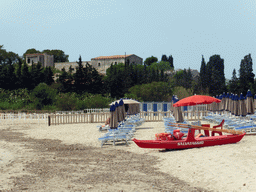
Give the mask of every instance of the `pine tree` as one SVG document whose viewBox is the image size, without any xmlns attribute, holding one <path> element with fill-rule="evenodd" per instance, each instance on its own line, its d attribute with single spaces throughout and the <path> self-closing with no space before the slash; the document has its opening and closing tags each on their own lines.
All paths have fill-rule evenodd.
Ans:
<svg viewBox="0 0 256 192">
<path fill-rule="evenodd" d="M 45 68 L 44 73 L 44 81 L 47 85 L 51 85 L 54 81 L 53 77 L 53 73 L 51 67 L 49 66 Z"/>
<path fill-rule="evenodd" d="M 232 93 L 238 94 L 242 93 L 240 91 L 239 84 L 239 80 L 236 75 L 236 70 L 234 69 L 233 71 L 231 80 L 229 82 L 229 87 L 228 85 L 229 89 L 229 92 Z"/>
<path fill-rule="evenodd" d="M 166 61 L 164 62 L 168 61 L 168 59 L 166 55 L 162 55 L 161 61 Z"/>
<path fill-rule="evenodd" d="M 209 86 L 209 91 L 211 95 L 217 95 L 222 93 L 225 92 L 226 88 L 225 85 L 224 66 L 224 59 L 221 59 L 219 55 L 215 55 L 211 56 L 209 61 L 206 66 L 207 82 L 208 88 Z"/>
<path fill-rule="evenodd" d="M 22 63 L 21 59 L 19 57 L 18 61 L 18 65 L 16 73 L 16 79 L 17 77 L 16 86 L 18 88 L 22 88 L 21 77 Z"/>
<path fill-rule="evenodd" d="M 206 65 L 203 55 L 202 58 L 200 72 L 199 77 L 200 75 L 200 82 L 201 88 L 205 93 L 205 91 L 209 85 L 208 84 L 207 76 L 206 76 L 207 74 L 206 69 Z"/>
<path fill-rule="evenodd" d="M 34 89 L 33 88 L 31 85 L 31 78 L 28 67 L 27 63 L 24 63 L 22 67 L 21 74 L 21 76 L 22 88 Z"/>
<path fill-rule="evenodd" d="M 16 85 L 17 81 L 15 72 L 15 68 L 14 68 L 13 64 L 8 64 L 7 67 L 7 72 L 6 76 L 7 78 L 5 84 L 6 82 L 7 89 L 12 90 L 16 89 Z"/>
<path fill-rule="evenodd" d="M 169 64 L 170 62 L 170 67 L 173 68 L 174 68 L 173 59 L 172 55 L 170 55 L 168 59 Z"/>
<path fill-rule="evenodd" d="M 254 84 L 254 76 L 252 65 L 253 65 L 252 61 L 251 54 L 247 55 L 246 55 L 243 60 L 241 60 L 240 68 L 239 73 L 240 74 L 239 79 L 240 86 L 241 90 L 240 91 L 245 95 L 250 87 Z"/>
<path fill-rule="evenodd" d="M 84 88 L 84 83 L 85 79 L 84 70 L 82 63 L 82 59 L 80 55 L 79 57 L 79 61 L 77 62 L 78 66 L 76 69 L 76 73 L 74 75 L 74 85 L 76 93 L 79 93 L 80 94 L 84 92 L 85 91 Z"/>
</svg>

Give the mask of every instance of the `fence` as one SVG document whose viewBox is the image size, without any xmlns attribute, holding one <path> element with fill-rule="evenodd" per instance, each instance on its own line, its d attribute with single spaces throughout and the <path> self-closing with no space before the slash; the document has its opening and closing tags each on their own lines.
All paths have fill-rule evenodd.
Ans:
<svg viewBox="0 0 256 192">
<path fill-rule="evenodd" d="M 29 114 L 21 113 L 15 114 L 11 113 L 7 114 L 8 113 L 2 113 L 0 116 L 0 124 L 2 125 L 26 123 L 31 124 L 43 124 L 54 125 L 67 124 L 90 123 L 105 123 L 105 122 L 110 116 L 110 112 L 99 112 L 97 113 L 78 113 L 74 114 L 74 113 L 67 114 L 61 113 L 63 114 Z M 146 122 L 152 122 L 163 121 L 163 118 L 172 116 L 172 113 L 169 111 L 162 111 L 152 112 L 154 111 L 147 112 L 143 111 L 141 112 L 140 113 L 140 117 L 145 119 Z M 199 119 L 202 119 L 202 117 L 208 115 L 208 111 L 184 111 L 183 114 L 184 119 L 189 121 L 198 120 L 198 113 L 199 115 Z"/>
<path fill-rule="evenodd" d="M 22 123 L 27 124 L 47 124 L 48 120 L 48 114 L 37 114 L 33 113 L 33 114 L 20 113 L 16 114 L 12 113 L 1 113 L 0 116 L 0 125 L 20 124 Z"/>
<path fill-rule="evenodd" d="M 89 108 L 91 109 L 87 109 L 76 111 L 57 111 L 54 113 L 59 114 L 76 114 L 91 113 L 95 113 L 104 112 L 106 113 L 110 111 L 110 109 L 108 108 Z"/>
<path fill-rule="evenodd" d="M 102 112 L 100 113 L 90 113 L 72 114 L 53 114 L 49 115 L 48 119 L 48 123 L 49 127 L 51 125 L 68 124 L 87 123 L 105 123 L 105 122 L 110 116 L 110 112 L 104 113 L 106 112 Z"/>
<path fill-rule="evenodd" d="M 105 122 L 110 116 L 110 112 L 107 113 L 104 112 L 100 113 L 94 113 L 74 114 L 53 114 L 49 115 L 49 119 L 48 124 L 49 126 L 52 125 L 69 124 L 86 123 L 105 123 Z M 146 122 L 152 122 L 163 121 L 163 118 L 170 117 L 172 116 L 172 112 L 169 111 L 165 112 L 151 112 L 153 111 L 147 112 L 144 111 L 140 112 L 140 118 L 144 118 Z M 199 115 L 199 119 L 202 119 L 202 117 L 208 115 L 208 111 L 184 111 L 183 114 L 184 119 L 189 121 L 198 120 L 198 113 Z"/>
</svg>

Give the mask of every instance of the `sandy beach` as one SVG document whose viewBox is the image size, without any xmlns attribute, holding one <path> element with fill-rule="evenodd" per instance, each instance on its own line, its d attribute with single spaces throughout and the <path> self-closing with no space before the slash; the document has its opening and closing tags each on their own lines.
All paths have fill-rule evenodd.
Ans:
<svg viewBox="0 0 256 192">
<path fill-rule="evenodd" d="M 140 148 L 130 140 L 128 147 L 123 141 L 114 146 L 109 142 L 101 148 L 98 140 L 105 132 L 98 132 L 97 124 L 75 124 L 52 126 L 33 124 L 22 124 L 2 125 L 0 128 L 0 191 L 256 191 L 256 136 L 245 136 L 239 143 L 219 146 L 181 150 L 176 150 L 170 151 L 151 149 L 144 149 Z M 137 128 L 134 137 L 138 139 L 153 139 L 155 134 L 164 132 L 164 122 L 146 122 Z"/>
</svg>

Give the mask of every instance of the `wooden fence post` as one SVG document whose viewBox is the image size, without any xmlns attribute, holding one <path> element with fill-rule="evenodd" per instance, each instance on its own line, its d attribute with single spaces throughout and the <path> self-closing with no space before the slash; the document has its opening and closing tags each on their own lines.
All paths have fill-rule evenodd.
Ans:
<svg viewBox="0 0 256 192">
<path fill-rule="evenodd" d="M 49 114 L 48 119 L 48 126 L 52 125 L 51 124 L 51 119 Z"/>
</svg>

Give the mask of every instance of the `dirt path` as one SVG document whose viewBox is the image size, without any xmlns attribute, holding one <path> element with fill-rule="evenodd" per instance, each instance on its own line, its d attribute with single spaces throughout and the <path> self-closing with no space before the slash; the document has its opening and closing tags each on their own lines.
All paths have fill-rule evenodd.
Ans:
<svg viewBox="0 0 256 192">
<path fill-rule="evenodd" d="M 160 171 L 153 166 L 159 162 L 157 158 L 149 155 L 132 153 L 124 150 L 90 147 L 82 145 L 67 145 L 63 144 L 58 140 L 25 138 L 22 133 L 10 129 L 0 130 L 0 141 L 6 142 L 5 148 L 11 151 L 16 156 L 13 162 L 10 163 L 0 169 L 1 174 L 0 181 L 0 191 L 79 191 L 207 191 L 200 188 L 192 188 L 187 183 Z"/>
</svg>

